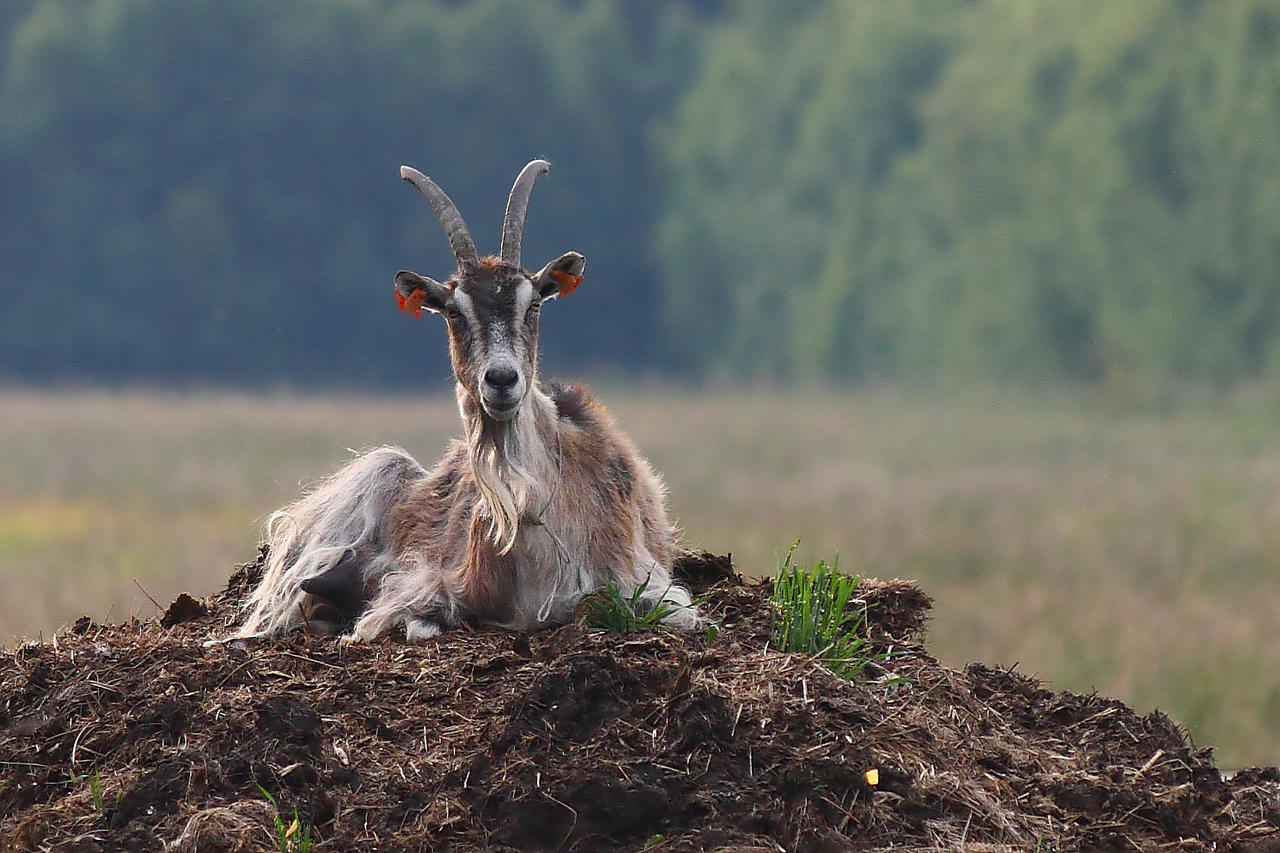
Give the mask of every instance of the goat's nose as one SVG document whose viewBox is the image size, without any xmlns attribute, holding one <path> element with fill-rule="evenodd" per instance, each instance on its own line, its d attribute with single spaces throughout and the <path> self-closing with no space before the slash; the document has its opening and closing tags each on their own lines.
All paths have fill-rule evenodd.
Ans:
<svg viewBox="0 0 1280 853">
<path fill-rule="evenodd" d="M 514 368 L 507 366 L 489 368 L 485 374 L 484 379 L 487 384 L 498 390 L 505 390 L 516 384 L 518 380 L 518 373 Z"/>
</svg>

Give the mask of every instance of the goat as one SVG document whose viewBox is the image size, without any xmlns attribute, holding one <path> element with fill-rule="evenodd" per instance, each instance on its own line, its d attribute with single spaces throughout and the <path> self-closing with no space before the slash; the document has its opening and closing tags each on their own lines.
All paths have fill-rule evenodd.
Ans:
<svg viewBox="0 0 1280 853">
<path fill-rule="evenodd" d="M 420 318 L 422 309 L 444 317 L 465 441 L 453 441 L 431 472 L 398 447 L 382 447 L 360 455 L 301 499 L 271 515 L 266 526 L 268 556 L 263 577 L 246 603 L 247 615 L 238 636 L 275 636 L 300 628 L 366 642 L 402 624 L 409 640 L 424 640 L 465 622 L 525 630 L 569 620 L 582 597 L 611 584 L 649 609 L 666 605 L 663 622 L 676 629 L 691 629 L 700 622 L 687 590 L 671 580 L 677 535 L 666 513 L 664 484 L 607 411 L 582 385 L 542 384 L 537 375 L 538 314 L 543 304 L 570 293 L 582 282 L 585 256 L 569 251 L 532 274 L 521 267 L 521 244 L 528 201 L 536 179 L 550 169 L 547 161 L 533 160 L 519 173 L 508 198 L 499 255 L 481 258 L 456 205 L 429 177 L 404 165 L 400 174 L 426 198 L 445 229 L 458 269 L 443 283 L 404 269 L 393 277 L 400 308 Z"/>
</svg>

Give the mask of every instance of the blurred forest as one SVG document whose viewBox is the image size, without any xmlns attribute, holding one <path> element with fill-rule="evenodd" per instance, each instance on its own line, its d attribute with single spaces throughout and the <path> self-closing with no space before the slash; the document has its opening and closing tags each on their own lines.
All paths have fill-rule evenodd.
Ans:
<svg viewBox="0 0 1280 853">
<path fill-rule="evenodd" d="M 896 0 L 889 2 L 735 0 L 183 0 L 5 0 L 0 22 L 0 379 L 23 382 L 132 382 L 401 387 L 447 376 L 441 338 L 395 314 L 390 281 L 399 266 L 443 277 L 453 266 L 442 234 L 423 201 L 396 177 L 403 162 L 435 176 L 459 204 L 484 250 L 496 248 L 505 193 L 519 167 L 536 155 L 555 163 L 532 202 L 525 261 L 533 267 L 569 248 L 588 254 L 588 286 L 547 315 L 543 342 L 551 367 L 696 377 L 863 380 L 893 378 L 1229 383 L 1280 374 L 1280 4 L 1273 0 Z"/>
</svg>

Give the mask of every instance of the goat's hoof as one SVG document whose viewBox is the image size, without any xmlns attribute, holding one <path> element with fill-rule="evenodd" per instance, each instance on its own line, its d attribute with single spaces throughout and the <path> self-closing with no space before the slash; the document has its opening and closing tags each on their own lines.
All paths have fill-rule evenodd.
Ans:
<svg viewBox="0 0 1280 853">
<path fill-rule="evenodd" d="M 237 634 L 228 636 L 210 639 L 203 642 L 202 648 L 224 647 L 230 649 L 245 650 L 254 642 L 267 640 L 267 636 L 263 634 Z"/>
<path fill-rule="evenodd" d="M 316 596 L 310 596 L 310 600 L 302 604 L 302 613 L 303 621 L 299 628 L 309 636 L 331 637 L 343 634 L 347 629 L 349 624 L 340 610 L 334 605 L 326 600 Z"/>
<path fill-rule="evenodd" d="M 659 621 L 665 628 L 677 632 L 691 632 L 699 630 L 707 623 L 694 606 L 685 604 L 679 604 L 669 601 L 663 601 L 664 604 L 673 605 L 671 610 Z"/>
<path fill-rule="evenodd" d="M 321 637 L 336 637 L 342 634 L 346 630 L 346 626 L 343 622 L 317 619 L 311 619 L 303 625 L 303 632 L 310 636 Z"/>
<path fill-rule="evenodd" d="M 407 640 L 411 642 L 421 642 L 440 635 L 443 629 L 439 623 L 430 619 L 410 617 L 405 619 L 404 625 Z"/>
</svg>

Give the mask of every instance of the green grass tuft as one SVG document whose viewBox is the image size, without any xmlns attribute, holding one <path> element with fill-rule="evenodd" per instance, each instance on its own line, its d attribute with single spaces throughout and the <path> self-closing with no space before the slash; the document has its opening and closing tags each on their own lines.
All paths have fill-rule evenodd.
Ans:
<svg viewBox="0 0 1280 853">
<path fill-rule="evenodd" d="M 91 796 L 95 811 L 100 815 L 105 815 L 105 797 L 101 777 L 99 772 L 96 768 L 87 778 Z"/>
<path fill-rule="evenodd" d="M 611 583 L 587 596 L 582 600 L 587 610 L 581 621 L 589 629 L 618 633 L 658 630 L 662 629 L 661 620 L 671 613 L 676 605 L 664 600 L 646 612 L 641 605 L 641 597 L 650 583 L 647 579 L 629 595 L 625 596 L 616 585 Z"/>
<path fill-rule="evenodd" d="M 873 656 L 863 632 L 865 613 L 848 607 L 860 578 L 839 573 L 837 557 L 830 565 L 821 560 L 811 568 L 792 564 L 798 540 L 790 549 L 775 578 L 771 603 L 774 618 L 771 644 L 780 650 L 807 654 L 820 661 L 834 673 L 847 679 L 859 677 Z"/>
<path fill-rule="evenodd" d="M 100 771 L 95 767 L 91 773 L 79 776 L 71 775 L 67 783 L 73 785 L 83 782 L 87 784 L 94 810 L 100 817 L 108 818 L 108 804 Z M 123 792 L 118 790 L 111 807 L 118 808 Z"/>
<path fill-rule="evenodd" d="M 274 810 L 274 824 L 276 833 L 277 847 L 279 853 L 310 853 L 312 843 L 310 835 L 310 827 L 302 824 L 296 808 L 294 809 L 291 822 L 286 822 L 273 795 L 260 784 L 255 783 L 258 789 L 270 803 Z"/>
</svg>

